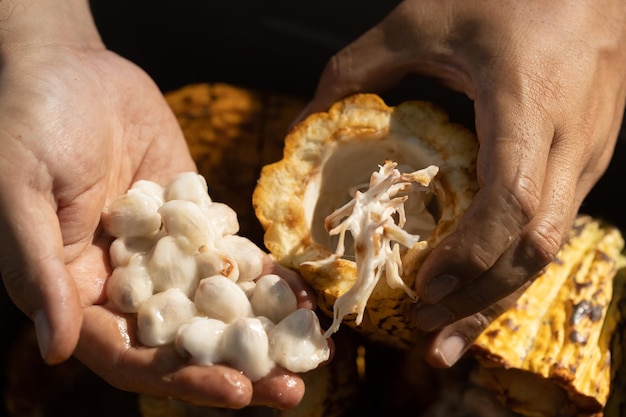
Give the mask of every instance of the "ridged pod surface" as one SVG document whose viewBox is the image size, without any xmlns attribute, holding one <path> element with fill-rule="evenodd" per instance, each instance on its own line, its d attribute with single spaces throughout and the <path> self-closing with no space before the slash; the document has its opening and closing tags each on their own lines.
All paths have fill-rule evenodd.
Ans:
<svg viewBox="0 0 626 417">
<path fill-rule="evenodd" d="M 518 300 L 515 305 L 493 322 L 476 341 L 472 349 L 482 366 L 477 369 L 475 377 L 480 383 L 494 390 L 509 408 L 528 416 L 589 415 L 602 412 L 610 393 L 612 373 L 623 353 L 612 356 L 612 339 L 616 334 L 619 304 L 624 302 L 623 275 L 616 272 L 625 264 L 622 254 L 624 246 L 623 237 L 617 229 L 587 216 L 579 216 L 570 232 L 569 238 L 555 259 Z"/>
</svg>

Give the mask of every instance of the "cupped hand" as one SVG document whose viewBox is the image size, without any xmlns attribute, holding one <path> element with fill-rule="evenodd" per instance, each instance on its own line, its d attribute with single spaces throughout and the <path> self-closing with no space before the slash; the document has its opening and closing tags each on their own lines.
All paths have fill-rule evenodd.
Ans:
<svg viewBox="0 0 626 417">
<path fill-rule="evenodd" d="M 477 163 L 477 174 L 480 190 L 455 232 L 437 246 L 418 272 L 416 288 L 421 300 L 415 315 L 419 328 L 434 332 L 427 356 L 432 364 L 449 367 L 494 318 L 509 307 L 545 266 L 553 260 L 585 197 L 606 169 L 611 158 L 624 110 L 626 79 L 626 3 L 620 0 L 551 1 L 405 0 L 377 25 L 332 57 L 321 76 L 316 93 L 306 112 L 324 111 L 334 101 L 356 92 L 384 92 L 410 74 L 433 76 L 452 89 L 465 93 L 474 103 L 476 130 L 480 146 Z"/>
<path fill-rule="evenodd" d="M 226 407 L 242 407 L 251 403 L 290 407 L 299 403 L 304 391 L 303 383 L 297 375 L 279 369 L 255 384 L 237 370 L 222 366 L 188 366 L 172 348 L 147 348 L 139 345 L 133 317 L 117 313 L 107 308 L 103 288 L 111 270 L 108 260 L 108 247 L 111 241 L 99 227 L 100 215 L 107 203 L 123 193 L 138 179 L 147 179 L 164 184 L 176 173 L 196 170 L 177 122 L 156 85 L 139 68 L 104 48 L 39 41 L 8 47 L 0 74 L 0 271 L 8 293 L 17 306 L 34 321 L 43 358 L 50 364 L 61 362 L 73 354 L 111 384 L 121 389 L 176 398 L 199 404 Z M 305 288 L 300 288 L 299 299 L 302 306 L 311 306 L 312 301 Z"/>
</svg>

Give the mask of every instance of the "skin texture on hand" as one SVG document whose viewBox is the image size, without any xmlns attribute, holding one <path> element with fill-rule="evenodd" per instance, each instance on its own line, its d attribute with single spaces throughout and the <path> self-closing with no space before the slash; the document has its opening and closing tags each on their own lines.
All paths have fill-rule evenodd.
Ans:
<svg viewBox="0 0 626 417">
<path fill-rule="evenodd" d="M 179 125 L 156 85 L 141 69 L 104 48 L 93 25 L 86 1 L 4 0 L 0 2 L 2 65 L 0 73 L 0 272 L 8 293 L 17 306 L 34 321 L 43 358 L 49 364 L 59 363 L 73 354 L 112 385 L 126 390 L 186 400 L 197 404 L 238 408 L 253 403 L 288 408 L 298 404 L 304 392 L 303 382 L 297 375 L 280 369 L 254 384 L 237 370 L 223 366 L 188 366 L 172 347 L 146 348 L 137 343 L 135 317 L 116 313 L 107 307 L 103 289 L 111 270 L 108 260 L 108 248 L 113 238 L 104 235 L 99 225 L 100 215 L 107 203 L 123 193 L 138 179 L 147 179 L 164 184 L 176 173 L 196 170 Z M 293 275 L 280 271 L 296 290 L 301 307 L 315 307 L 310 293 Z M 268 258 L 266 271 L 277 268 Z"/>
<path fill-rule="evenodd" d="M 611 158 L 624 110 L 626 75 L 626 3 L 620 0 L 551 1 L 405 0 L 377 25 L 331 58 L 321 76 L 315 96 L 303 114 L 326 110 L 332 102 L 356 92 L 384 92 L 411 74 L 431 76 L 474 100 L 476 130 L 480 146 L 477 167 L 480 190 L 456 231 L 437 246 L 418 272 L 416 289 L 422 301 L 416 309 L 415 319 L 422 330 L 433 332 L 426 354 L 430 363 L 436 366 L 451 366 L 493 319 L 511 305 L 556 254 L 584 198 L 606 169 Z"/>
</svg>

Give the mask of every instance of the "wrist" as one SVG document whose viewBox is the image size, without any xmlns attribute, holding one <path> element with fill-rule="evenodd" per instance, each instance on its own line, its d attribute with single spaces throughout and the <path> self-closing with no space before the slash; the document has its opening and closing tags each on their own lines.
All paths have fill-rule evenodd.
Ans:
<svg viewBox="0 0 626 417">
<path fill-rule="evenodd" d="M 0 0 L 0 52 L 4 54 L 15 48 L 59 45 L 82 49 L 104 48 L 92 16 L 88 0 Z"/>
</svg>

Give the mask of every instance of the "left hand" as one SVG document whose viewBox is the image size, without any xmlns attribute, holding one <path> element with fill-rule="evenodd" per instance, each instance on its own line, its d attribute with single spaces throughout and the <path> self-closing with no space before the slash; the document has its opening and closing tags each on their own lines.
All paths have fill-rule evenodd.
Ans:
<svg viewBox="0 0 626 417">
<path fill-rule="evenodd" d="M 156 85 L 140 68 L 106 49 L 95 40 L 92 45 L 71 45 L 67 41 L 56 43 L 49 38 L 12 46 L 4 56 L 0 76 L 0 257 L 0 270 L 5 287 L 13 302 L 34 321 L 42 356 L 49 365 L 62 362 L 72 354 L 110 384 L 124 390 L 179 399 L 202 405 L 236 408 L 258 403 L 286 409 L 298 404 L 304 393 L 304 383 L 298 375 L 279 369 L 254 384 L 238 370 L 225 366 L 191 366 L 171 347 L 145 348 L 138 343 L 135 317 L 109 310 L 103 289 L 111 271 L 108 259 L 108 249 L 112 239 L 104 234 L 98 224 L 105 205 L 128 189 L 137 179 L 146 179 L 165 185 L 176 173 L 196 170 L 179 125 Z M 300 307 L 314 306 L 311 295 L 291 277 L 298 289 Z M 292 274 L 281 269 L 280 275 L 288 279 Z M 273 262 L 268 262 L 266 270 L 274 268 Z"/>
</svg>

